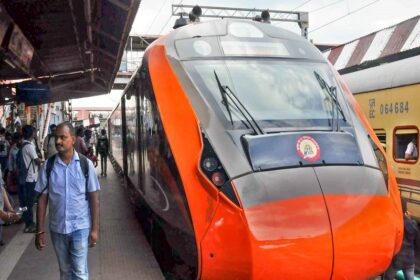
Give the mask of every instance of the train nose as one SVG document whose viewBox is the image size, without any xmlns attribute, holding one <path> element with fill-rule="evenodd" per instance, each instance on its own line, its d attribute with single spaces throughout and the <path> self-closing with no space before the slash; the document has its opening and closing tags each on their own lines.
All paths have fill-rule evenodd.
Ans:
<svg viewBox="0 0 420 280">
<path fill-rule="evenodd" d="M 333 244 L 327 208 L 313 168 L 299 168 L 255 173 L 251 175 L 239 178 L 234 183 L 242 204 L 246 221 L 248 226 L 250 243 L 252 255 L 253 279 L 305 279 L 309 276 L 313 279 L 330 279 L 333 263 Z"/>
<path fill-rule="evenodd" d="M 350 167 L 337 166 L 281 170 L 257 173 L 236 179 L 234 183 L 244 209 L 244 214 L 249 231 L 250 255 L 252 259 L 252 279 L 307 279 L 361 279 L 369 275 L 373 276 L 381 274 L 387 267 L 394 251 L 397 226 L 392 224 L 395 214 L 395 210 L 390 203 L 382 174 L 377 170 L 358 166 Z"/>
<path fill-rule="evenodd" d="M 334 258 L 333 279 L 364 279 L 368 275 L 372 277 L 379 275 L 387 268 L 396 249 L 396 241 L 402 238 L 401 213 L 393 204 L 388 194 L 382 173 L 378 170 L 366 167 L 355 167 L 333 166 L 331 167 L 318 167 L 314 168 L 316 174 L 323 192 L 329 215 L 334 247 Z"/>
</svg>

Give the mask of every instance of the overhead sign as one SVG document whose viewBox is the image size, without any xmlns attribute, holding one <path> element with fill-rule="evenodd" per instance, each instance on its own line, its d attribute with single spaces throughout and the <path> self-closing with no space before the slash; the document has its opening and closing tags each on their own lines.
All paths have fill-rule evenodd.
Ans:
<svg viewBox="0 0 420 280">
<path fill-rule="evenodd" d="M 50 92 L 49 86 L 45 84 L 40 84 L 31 80 L 30 82 L 25 82 L 21 83 L 16 86 L 17 99 L 19 103 L 24 103 L 28 106 L 31 106 L 45 104 L 49 102 Z"/>
<path fill-rule="evenodd" d="M 34 48 L 25 36 L 17 25 L 14 25 L 13 29 L 9 43 L 8 48 L 18 59 L 21 64 L 27 69 L 31 68 L 30 67 L 30 65 L 34 52 Z"/>
</svg>

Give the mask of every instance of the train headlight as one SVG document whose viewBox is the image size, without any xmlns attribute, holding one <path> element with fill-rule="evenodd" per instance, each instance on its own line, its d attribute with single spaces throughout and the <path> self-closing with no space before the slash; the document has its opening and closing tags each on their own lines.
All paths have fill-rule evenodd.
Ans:
<svg viewBox="0 0 420 280">
<path fill-rule="evenodd" d="M 202 164 L 204 169 L 207 171 L 211 172 L 215 170 L 218 166 L 218 162 L 215 158 L 211 157 L 209 157 L 204 159 Z"/>
<path fill-rule="evenodd" d="M 200 161 L 199 167 L 202 172 L 212 184 L 232 202 L 239 207 L 241 207 L 239 200 L 232 185 L 229 177 L 217 155 L 213 149 L 205 133 L 203 131 L 202 135 L 203 143 L 203 148 Z"/>
<path fill-rule="evenodd" d="M 226 179 L 224 173 L 220 172 L 214 172 L 212 175 L 211 179 L 214 184 L 219 187 L 223 186 L 226 181 Z"/>
<path fill-rule="evenodd" d="M 200 162 L 200 166 L 202 171 L 209 180 L 220 190 L 229 180 L 229 179 L 219 159 L 208 140 L 203 132 L 203 139 L 204 145 L 202 153 Z"/>
</svg>

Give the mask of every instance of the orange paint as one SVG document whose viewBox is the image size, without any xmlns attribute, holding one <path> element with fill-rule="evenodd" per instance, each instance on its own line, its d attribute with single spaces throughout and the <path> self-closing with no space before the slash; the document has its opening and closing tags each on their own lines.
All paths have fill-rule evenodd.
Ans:
<svg viewBox="0 0 420 280">
<path fill-rule="evenodd" d="M 149 69 L 155 96 L 165 132 L 182 180 L 192 219 L 197 243 L 198 254 L 200 255 L 200 241 L 206 231 L 215 210 L 217 203 L 217 189 L 211 186 L 205 187 L 207 179 L 201 174 L 196 172 L 202 149 L 202 141 L 197 118 L 190 104 L 167 59 L 164 46 L 157 44 L 148 51 Z M 186 146 L 186 138 L 189 142 Z M 201 264 L 199 261 L 199 272 Z"/>
<path fill-rule="evenodd" d="M 334 246 L 334 266 L 333 279 L 364 279 L 380 275 L 387 268 L 394 253 L 395 247 L 396 234 L 398 230 L 400 214 L 395 211 L 392 203 L 387 196 L 365 195 L 356 195 L 325 195 L 325 199 L 327 204 L 333 232 Z M 401 228 L 399 233 L 402 234 Z"/>
<path fill-rule="evenodd" d="M 199 278 L 206 279 L 308 279 L 362 279 L 380 274 L 387 267 L 392 256 L 398 251 L 402 238 L 401 206 L 395 177 L 388 160 L 389 182 L 389 192 L 387 196 L 349 195 L 314 195 L 272 202 L 244 209 L 238 207 L 217 190 L 201 172 L 198 165 L 203 147 L 198 119 L 166 56 L 162 39 L 152 46 L 147 53 L 152 83 L 164 129 L 182 180 L 193 223 L 199 258 Z M 343 85 L 355 111 L 380 149 L 381 145 L 372 130 L 357 103 L 344 83 Z"/>
<path fill-rule="evenodd" d="M 340 76 L 336 70 L 336 75 L 349 100 L 350 100 L 350 104 L 363 124 L 366 128 L 370 136 L 385 156 L 387 164 L 388 176 L 388 192 L 389 194 L 388 199 L 393 202 L 392 206 L 395 212 L 399 214 L 402 218 L 402 210 L 399 192 L 395 174 L 391 163 L 387 156 L 385 151 L 382 146 L 379 140 L 373 130 L 368 120 L 364 114 L 362 109 L 354 97 L 349 88 L 341 76 Z M 403 231 L 403 221 L 404 220 L 400 219 L 395 220 L 396 226 L 398 232 L 396 236 L 395 243 L 395 248 L 394 255 L 399 252 L 403 238 L 403 234 L 400 233 Z"/>
</svg>

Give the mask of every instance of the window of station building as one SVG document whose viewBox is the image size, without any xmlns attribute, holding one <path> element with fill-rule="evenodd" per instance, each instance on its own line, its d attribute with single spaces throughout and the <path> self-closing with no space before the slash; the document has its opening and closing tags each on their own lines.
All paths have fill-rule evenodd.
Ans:
<svg viewBox="0 0 420 280">
<path fill-rule="evenodd" d="M 394 130 L 394 142 L 393 157 L 396 162 L 413 164 L 417 162 L 418 158 L 418 137 L 419 131 L 417 127 L 413 126 L 408 126 L 406 127 L 396 127 Z"/>
<path fill-rule="evenodd" d="M 386 152 L 386 142 L 387 144 L 386 139 L 387 141 L 386 136 L 386 131 L 383 129 L 374 129 L 374 131 L 379 140 L 382 145 L 382 146 L 385 150 Z"/>
</svg>

